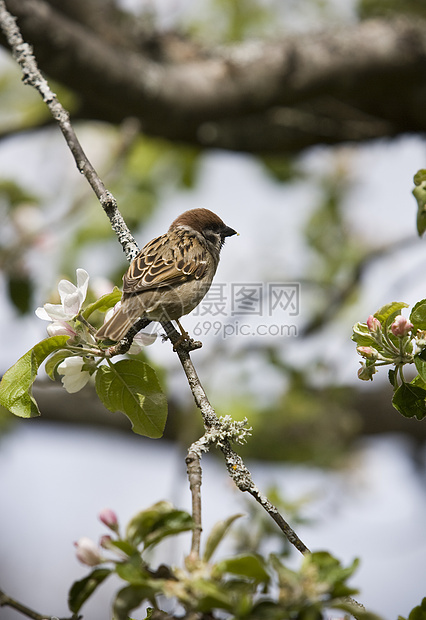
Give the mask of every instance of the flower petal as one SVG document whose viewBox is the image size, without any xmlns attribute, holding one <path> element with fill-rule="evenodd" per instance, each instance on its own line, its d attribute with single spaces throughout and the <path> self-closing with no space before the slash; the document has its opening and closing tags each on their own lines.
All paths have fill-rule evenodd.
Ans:
<svg viewBox="0 0 426 620">
<path fill-rule="evenodd" d="M 74 543 L 76 550 L 76 555 L 79 561 L 89 566 L 95 566 L 103 561 L 102 556 L 100 550 L 96 544 L 90 539 L 86 537 L 81 537 L 78 541 Z"/>
<path fill-rule="evenodd" d="M 66 335 L 72 336 L 72 337 L 76 335 L 76 333 L 68 323 L 64 321 L 53 321 L 47 328 L 47 332 L 49 336 L 53 336 Z"/>
<path fill-rule="evenodd" d="M 83 269 L 76 269 L 77 281 L 78 286 L 77 286 L 65 279 L 60 281 L 58 285 L 58 292 L 59 292 L 64 313 L 67 318 L 72 318 L 77 315 L 86 297 L 88 287 L 89 277 L 88 273 Z"/>
<path fill-rule="evenodd" d="M 80 292 L 81 302 L 82 304 L 86 297 L 87 293 L 89 280 L 89 276 L 88 272 L 81 268 L 76 269 L 77 281 L 77 287 Z"/>
<path fill-rule="evenodd" d="M 44 307 L 38 307 L 35 311 L 36 316 L 39 318 L 43 320 L 51 321 L 52 320 L 50 316 Z"/>
<path fill-rule="evenodd" d="M 62 305 L 65 316 L 70 319 L 75 317 L 78 313 L 80 309 L 82 303 L 80 297 L 79 292 L 77 289 L 73 292 L 65 296 L 62 302 Z"/>
<path fill-rule="evenodd" d="M 80 356 L 73 356 L 67 358 L 62 362 L 57 367 L 59 374 L 71 374 L 71 373 L 75 374 L 80 372 L 84 364 L 84 359 Z"/>
<path fill-rule="evenodd" d="M 134 338 L 131 346 L 129 350 L 129 354 L 135 355 L 139 353 L 144 347 L 152 345 L 155 341 L 158 335 L 154 333 L 153 334 L 143 333 L 138 333 Z"/>
<path fill-rule="evenodd" d="M 58 365 L 57 370 L 59 374 L 64 375 L 62 379 L 62 383 L 68 393 L 74 393 L 82 389 L 87 383 L 90 377 L 90 372 L 82 370 L 84 363 L 84 359 L 80 356 L 66 357 L 66 359 Z"/>
<path fill-rule="evenodd" d="M 72 294 L 76 292 L 77 288 L 74 284 L 67 280 L 63 279 L 58 283 L 58 290 L 62 303 L 66 296 Z"/>
<path fill-rule="evenodd" d="M 90 373 L 86 371 L 83 371 L 77 375 L 73 375 L 69 376 L 65 374 L 61 380 L 63 385 L 68 393 L 75 393 L 81 390 L 88 382 L 90 377 Z"/>
<path fill-rule="evenodd" d="M 44 303 L 44 308 L 47 314 L 50 318 L 50 320 L 64 320 L 68 318 L 68 317 L 64 312 L 62 305 L 58 304 L 54 304 L 46 303 L 45 305 Z"/>
</svg>

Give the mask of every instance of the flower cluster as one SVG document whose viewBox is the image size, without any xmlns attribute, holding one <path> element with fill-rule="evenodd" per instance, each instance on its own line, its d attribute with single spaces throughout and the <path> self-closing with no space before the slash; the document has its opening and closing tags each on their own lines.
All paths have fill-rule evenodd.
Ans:
<svg viewBox="0 0 426 620">
<path fill-rule="evenodd" d="M 406 363 L 413 363 L 415 354 L 417 350 L 415 338 L 417 333 L 412 322 L 402 315 L 394 312 L 381 323 L 377 315 L 370 315 L 365 323 L 357 323 L 353 328 L 353 339 L 358 344 L 357 351 L 364 359 L 358 372 L 358 377 L 362 380 L 372 380 L 374 375 L 377 371 L 377 366 L 388 365 L 394 365 L 400 370 Z"/>
<path fill-rule="evenodd" d="M 113 540 L 111 536 L 107 535 L 103 535 L 100 540 L 98 545 L 91 539 L 87 537 L 82 537 L 73 544 L 76 548 L 76 556 L 79 561 L 84 564 L 92 567 L 110 560 L 103 555 L 103 549 L 114 550 Z M 111 509 L 103 509 L 99 515 L 99 520 L 115 533 L 118 534 L 119 528 L 117 516 Z M 115 549 L 116 552 L 120 554 L 119 549 Z"/>
<path fill-rule="evenodd" d="M 218 546 L 227 535 L 230 527 L 240 514 L 232 515 L 225 520 L 216 524 L 206 540 L 202 554 L 192 552 L 184 558 L 183 566 L 172 567 L 162 563 L 154 569 L 150 560 L 151 550 L 165 539 L 194 530 L 195 524 L 190 515 L 165 501 L 160 501 L 139 512 L 123 527 L 120 537 L 116 515 L 110 510 L 103 510 L 99 517 L 109 528 L 111 535 L 102 536 L 99 545 L 85 537 L 76 542 L 77 558 L 91 568 L 89 574 L 73 584 L 69 592 L 68 602 L 74 618 L 80 617 L 80 609 L 110 575 L 124 583 L 113 600 L 112 616 L 118 620 L 140 617 L 140 613 L 131 613 L 142 605 L 158 611 L 160 617 L 171 617 L 162 611 L 165 601 L 168 608 L 183 610 L 185 618 L 216 617 L 261 618 L 290 618 L 301 617 L 298 606 L 303 605 L 303 618 L 322 618 L 326 609 L 337 609 L 357 617 L 359 610 L 349 605 L 347 596 L 355 591 L 345 583 L 356 569 L 357 561 L 346 567 L 326 552 L 308 553 L 298 572 L 293 571 L 282 563 L 278 554 L 272 554 L 266 559 L 259 553 L 245 552 L 223 556 L 216 562 L 212 558 Z M 363 617 L 372 619 L 373 615 L 365 613 Z M 149 609 L 146 617 L 152 617 Z"/>
<path fill-rule="evenodd" d="M 56 366 L 56 372 L 62 376 L 62 382 L 66 390 L 70 393 L 74 393 L 82 389 L 97 370 L 99 362 L 103 359 L 104 351 L 100 348 L 94 335 L 96 331 L 85 318 L 82 310 L 87 294 L 89 282 L 89 274 L 83 269 L 76 269 L 77 285 L 63 279 L 59 282 L 58 291 L 61 303 L 57 304 L 47 303 L 42 307 L 38 307 L 35 312 L 39 318 L 50 323 L 47 327 L 49 337 L 62 336 L 68 336 L 67 353 Z M 156 335 L 146 334 L 138 334 L 134 339 L 129 351 L 130 355 L 139 353 L 144 346 L 148 346 L 154 342 Z M 104 321 L 109 320 L 118 309 L 121 302 L 118 302 L 106 312 Z M 97 354 L 100 359 L 96 361 Z"/>
<path fill-rule="evenodd" d="M 409 306 L 403 302 L 392 302 L 382 307 L 374 315 L 370 315 L 365 323 L 355 323 L 352 338 L 357 343 L 357 351 L 363 358 L 357 376 L 362 380 L 372 380 L 378 366 L 391 365 L 388 374 L 388 378 L 394 390 L 392 401 L 393 407 L 407 418 L 416 418 L 420 420 L 426 418 L 426 298 L 414 304 L 408 319 L 401 314 L 401 310 Z M 404 367 L 408 363 L 411 367 L 410 377 L 406 379 L 404 375 Z"/>
</svg>

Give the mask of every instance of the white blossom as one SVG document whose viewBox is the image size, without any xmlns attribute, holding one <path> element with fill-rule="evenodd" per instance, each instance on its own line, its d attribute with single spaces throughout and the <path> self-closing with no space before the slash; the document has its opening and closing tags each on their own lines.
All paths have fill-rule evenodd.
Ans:
<svg viewBox="0 0 426 620">
<path fill-rule="evenodd" d="M 99 547 L 90 539 L 87 537 L 81 537 L 78 541 L 74 543 L 76 550 L 76 555 L 79 561 L 89 566 L 95 566 L 102 562 L 103 560 Z"/>
<path fill-rule="evenodd" d="M 62 375 L 62 383 L 68 393 L 75 393 L 82 389 L 87 383 L 89 381 L 90 375 L 89 371 L 83 370 L 82 369 L 85 362 L 82 356 L 74 356 L 72 357 L 67 357 L 57 368 L 57 372 Z"/>
<path fill-rule="evenodd" d="M 74 336 L 75 332 L 69 324 L 68 321 L 72 320 L 79 312 L 86 297 L 88 287 L 89 277 L 88 273 L 83 269 L 76 269 L 77 281 L 77 286 L 67 280 L 61 280 L 58 285 L 58 290 L 61 300 L 60 304 L 45 303 L 43 307 L 38 307 L 34 313 L 42 320 L 52 321 L 52 325 L 48 326 L 47 330 L 50 336 L 59 335 L 67 335 Z"/>
<path fill-rule="evenodd" d="M 128 353 L 135 355 L 141 351 L 144 347 L 152 345 L 155 341 L 157 337 L 157 334 L 138 333 L 134 338 L 131 346 Z"/>
</svg>

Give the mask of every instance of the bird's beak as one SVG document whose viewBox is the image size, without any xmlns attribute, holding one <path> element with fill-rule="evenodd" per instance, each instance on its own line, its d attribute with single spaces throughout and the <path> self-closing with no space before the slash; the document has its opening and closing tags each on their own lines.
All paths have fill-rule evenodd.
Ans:
<svg viewBox="0 0 426 620">
<path fill-rule="evenodd" d="M 240 235 L 235 230 L 229 227 L 226 227 L 222 232 L 221 234 L 223 238 L 235 235 Z"/>
</svg>

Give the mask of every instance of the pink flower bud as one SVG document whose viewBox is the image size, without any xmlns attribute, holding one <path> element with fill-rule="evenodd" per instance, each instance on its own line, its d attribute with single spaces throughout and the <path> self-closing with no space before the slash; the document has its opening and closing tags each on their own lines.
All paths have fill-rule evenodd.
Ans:
<svg viewBox="0 0 426 620">
<path fill-rule="evenodd" d="M 47 326 L 47 332 L 49 336 L 67 335 L 71 337 L 76 336 L 76 331 L 67 322 L 63 321 L 54 321 Z"/>
<path fill-rule="evenodd" d="M 396 337 L 403 337 L 407 335 L 413 328 L 413 324 L 405 317 L 401 315 L 395 317 L 393 324 L 392 323 L 391 327 L 392 334 Z"/>
<path fill-rule="evenodd" d="M 112 530 L 116 532 L 118 529 L 118 520 L 116 515 L 114 511 L 107 508 L 102 510 L 99 514 L 99 520 Z"/>
<path fill-rule="evenodd" d="M 105 549 L 110 549 L 115 547 L 110 543 L 112 543 L 112 539 L 111 536 L 107 535 L 102 535 L 99 541 L 100 548 L 101 547 Z"/>
<path fill-rule="evenodd" d="M 367 326 L 370 332 L 376 332 L 381 330 L 381 324 L 379 320 L 372 315 L 370 315 L 367 320 Z"/>
<path fill-rule="evenodd" d="M 369 359 L 373 359 L 373 360 L 378 358 L 378 351 L 372 347 L 368 346 L 360 346 L 356 348 L 358 349 L 357 350 L 364 358 Z"/>
<path fill-rule="evenodd" d="M 76 542 L 74 544 L 76 548 L 76 555 L 79 561 L 89 566 L 95 566 L 103 561 L 100 550 L 94 542 L 90 539 L 86 537 L 82 537 Z"/>
</svg>

